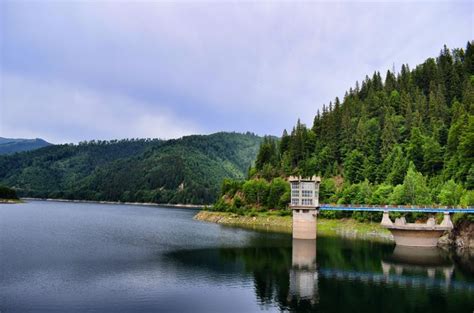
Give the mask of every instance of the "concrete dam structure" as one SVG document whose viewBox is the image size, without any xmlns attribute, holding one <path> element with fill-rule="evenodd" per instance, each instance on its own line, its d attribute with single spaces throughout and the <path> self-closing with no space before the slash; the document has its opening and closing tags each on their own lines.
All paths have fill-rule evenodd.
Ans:
<svg viewBox="0 0 474 313">
<path fill-rule="evenodd" d="M 381 225 L 387 228 L 392 234 L 397 245 L 420 247 L 433 247 L 437 246 L 438 240 L 445 232 L 450 230 L 454 227 L 450 217 L 450 213 L 474 213 L 474 208 L 423 207 L 415 206 L 392 206 L 346 205 L 335 205 L 319 204 L 319 190 L 321 178 L 317 176 L 306 178 L 299 176 L 289 176 L 289 180 L 291 187 L 291 200 L 293 235 L 293 239 L 307 239 L 314 240 L 317 236 L 317 216 L 320 210 L 335 211 L 354 211 L 383 212 Z M 411 212 L 434 213 L 444 213 L 444 218 L 440 224 L 436 224 L 434 217 L 430 217 L 425 224 L 415 223 L 407 223 L 404 217 L 396 218 L 394 223 L 389 216 L 389 212 Z"/>
<path fill-rule="evenodd" d="M 396 218 L 394 223 L 390 220 L 388 211 L 384 211 L 381 225 L 390 230 L 397 245 L 420 247 L 436 247 L 439 239 L 445 232 L 450 230 L 454 227 L 451 221 L 449 213 L 445 212 L 444 214 L 444 218 L 441 224 L 437 225 L 435 219 L 431 216 L 425 224 L 413 223 L 406 223 L 405 217 Z"/>
</svg>

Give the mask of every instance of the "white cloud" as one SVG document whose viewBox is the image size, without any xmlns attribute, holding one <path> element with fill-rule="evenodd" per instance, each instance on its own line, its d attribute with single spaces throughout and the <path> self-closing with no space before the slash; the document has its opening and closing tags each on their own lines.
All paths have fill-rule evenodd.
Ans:
<svg viewBox="0 0 474 313">
<path fill-rule="evenodd" d="M 9 3 L 0 14 L 5 26 L 0 31 L 0 37 L 5 43 L 1 60 L 5 72 L 33 81 L 58 81 L 69 88 L 80 88 L 79 100 L 97 104 L 80 109 L 71 102 L 63 103 L 59 110 L 80 112 L 91 117 L 77 125 L 86 139 L 104 135 L 116 137 L 126 134 L 112 124 L 101 130 L 93 116 L 116 115 L 110 104 L 117 95 L 123 105 L 121 111 L 128 112 L 125 103 L 138 103 L 142 110 L 129 112 L 136 121 L 144 121 L 136 128 L 159 134 L 157 129 L 143 126 L 152 124 L 148 114 L 173 122 L 167 127 L 170 136 L 191 130 L 209 132 L 223 130 L 250 131 L 280 135 L 283 128 L 290 128 L 299 116 L 305 123 L 311 123 L 316 110 L 336 96 L 342 97 L 347 89 L 377 69 L 383 74 L 395 64 L 398 69 L 404 62 L 413 66 L 437 54 L 445 43 L 451 48 L 464 46 L 473 35 L 472 3 L 417 2 L 362 3 L 296 2 L 207 3 L 199 2 L 172 3 L 154 2 L 90 2 Z M 24 105 L 30 110 L 38 110 L 34 101 Z M 61 125 L 61 121 L 52 118 L 47 123 Z M 25 126 L 33 134 L 40 130 Z M 19 105 L 11 97 L 9 105 Z M 61 137 L 62 131 L 54 136 Z"/>
<path fill-rule="evenodd" d="M 75 86 L 55 81 L 45 80 L 34 80 L 9 74 L 2 73 L 2 82 L 0 92 L 0 136 L 29 137 L 41 137 L 56 143 L 65 142 L 75 142 L 87 139 L 106 139 L 139 137 L 144 138 L 176 138 L 202 131 L 192 122 L 176 116 L 165 107 L 137 101 L 126 96 L 110 93 L 100 93 L 81 86 Z M 95 137 L 88 137 L 93 133 Z"/>
</svg>

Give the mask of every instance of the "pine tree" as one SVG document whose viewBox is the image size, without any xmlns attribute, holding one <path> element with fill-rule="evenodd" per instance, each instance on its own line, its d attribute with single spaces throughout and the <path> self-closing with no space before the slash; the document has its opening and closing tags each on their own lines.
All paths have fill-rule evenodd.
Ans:
<svg viewBox="0 0 474 313">
<path fill-rule="evenodd" d="M 410 142 L 409 140 L 407 151 L 410 159 L 414 164 L 416 168 L 417 169 L 421 169 L 423 167 L 424 155 L 423 150 L 424 138 L 419 128 L 413 128 L 411 133 Z"/>
<path fill-rule="evenodd" d="M 398 132 L 394 125 L 393 118 L 392 119 L 393 114 L 390 114 L 390 110 L 386 109 L 386 112 L 384 116 L 384 125 L 381 137 L 382 142 L 381 153 L 382 158 L 385 158 L 387 155 L 391 150 L 394 144 L 398 143 Z"/>
<path fill-rule="evenodd" d="M 469 41 L 465 49 L 450 50 L 445 46 L 437 58 L 429 58 L 412 70 L 406 65 L 402 65 L 399 73 L 388 70 L 383 81 L 379 72 L 375 72 L 346 92 L 342 101 L 338 98 L 318 110 L 310 130 L 298 120 L 290 135 L 285 131 L 276 151 L 276 157 L 270 158 L 261 155 L 256 165 L 264 176 L 298 174 L 311 175 L 315 173 L 328 177 L 343 173 L 346 182 L 357 184 L 366 180 L 368 184 L 383 183 L 393 187 L 394 198 L 404 203 L 426 201 L 425 195 L 422 201 L 406 194 L 405 186 L 421 177 L 425 186 L 430 185 L 433 189 L 433 195 L 442 188 L 440 182 L 451 179 L 466 188 L 474 188 L 474 169 L 472 117 L 474 113 L 474 52 L 473 41 Z M 412 168 L 407 168 L 412 161 Z M 266 150 L 272 150 L 270 145 Z"/>
<path fill-rule="evenodd" d="M 346 158 L 344 165 L 344 175 L 345 179 L 346 179 L 352 183 L 357 183 L 364 180 L 363 171 L 365 159 L 364 155 L 358 150 L 353 150 Z"/>
</svg>

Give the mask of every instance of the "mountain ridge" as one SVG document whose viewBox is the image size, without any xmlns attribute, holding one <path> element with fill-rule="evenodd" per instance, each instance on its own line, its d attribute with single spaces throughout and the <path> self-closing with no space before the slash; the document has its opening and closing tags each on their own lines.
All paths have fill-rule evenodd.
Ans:
<svg viewBox="0 0 474 313">
<path fill-rule="evenodd" d="M 12 138 L 0 137 L 0 155 L 11 154 L 18 152 L 28 151 L 37 149 L 52 145 L 52 144 L 40 138 L 29 139 L 19 138 Z"/>
<path fill-rule="evenodd" d="M 201 204 L 208 204 L 215 200 L 220 188 L 221 182 L 224 178 L 243 179 L 253 161 L 262 138 L 251 133 L 232 133 L 221 132 L 208 135 L 193 135 L 171 140 L 147 139 L 130 139 L 106 141 L 92 141 L 75 144 L 54 145 L 41 149 L 9 155 L 0 156 L 0 182 L 16 189 L 19 195 L 25 197 L 107 201 Z"/>
</svg>

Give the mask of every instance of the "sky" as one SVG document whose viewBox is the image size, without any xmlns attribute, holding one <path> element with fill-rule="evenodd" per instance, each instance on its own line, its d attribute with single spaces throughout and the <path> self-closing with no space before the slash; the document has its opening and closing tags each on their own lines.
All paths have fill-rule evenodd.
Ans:
<svg viewBox="0 0 474 313">
<path fill-rule="evenodd" d="M 429 57 L 436 57 L 445 43 L 450 48 L 465 47 L 468 40 L 474 40 L 474 5 L 470 2 L 380 2 L 332 2 L 258 1 L 252 2 L 204 1 L 44 1 L 0 0 L 0 137 L 42 138 L 54 143 L 64 143 L 95 139 L 146 138 L 176 138 L 191 134 L 207 134 L 220 131 L 250 132 L 280 136 L 284 128 L 290 130 L 299 118 L 310 127 L 317 110 L 337 96 L 341 98 L 348 89 L 375 71 L 399 70 L 402 64 L 417 65 Z"/>
</svg>

